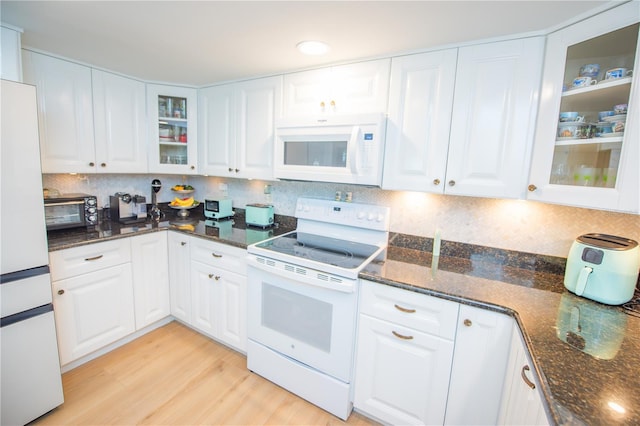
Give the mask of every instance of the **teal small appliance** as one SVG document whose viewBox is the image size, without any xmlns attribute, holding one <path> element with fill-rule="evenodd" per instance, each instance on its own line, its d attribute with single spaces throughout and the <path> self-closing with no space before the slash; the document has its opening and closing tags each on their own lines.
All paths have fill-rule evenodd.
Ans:
<svg viewBox="0 0 640 426">
<path fill-rule="evenodd" d="M 640 265 L 640 257 L 638 243 L 630 239 L 606 234 L 590 233 L 578 237 L 571 246 L 567 260 L 564 279 L 564 285 L 571 293 L 609 305 L 621 305 L 632 299 L 638 280 Z"/>
</svg>

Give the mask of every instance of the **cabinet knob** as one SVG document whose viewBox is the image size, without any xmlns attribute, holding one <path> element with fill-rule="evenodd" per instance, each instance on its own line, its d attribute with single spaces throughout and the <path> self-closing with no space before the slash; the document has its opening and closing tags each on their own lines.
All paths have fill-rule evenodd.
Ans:
<svg viewBox="0 0 640 426">
<path fill-rule="evenodd" d="M 239 169 L 236 168 L 235 171 L 237 174 L 239 171 Z"/>
<path fill-rule="evenodd" d="M 193 165 L 191 165 L 190 168 L 191 170 L 195 170 L 195 166 Z"/>
<path fill-rule="evenodd" d="M 524 365 L 522 368 L 521 372 L 521 376 L 523 380 L 531 389 L 535 389 L 535 384 L 526 376 L 526 372 L 529 371 L 530 371 L 530 367 L 528 365 Z"/>
<path fill-rule="evenodd" d="M 58 290 L 57 294 L 59 295 L 63 295 L 65 292 L 65 290 L 63 289 L 59 289 L 61 290 Z"/>
<path fill-rule="evenodd" d="M 333 109 L 334 108 L 336 107 L 336 103 L 335 100 L 331 100 L 330 105 Z"/>
<path fill-rule="evenodd" d="M 537 190 L 537 188 L 534 184 L 530 184 L 528 187 L 528 191 L 531 192 L 533 192 Z"/>
<path fill-rule="evenodd" d="M 229 173 L 230 172 L 233 172 L 233 168 L 228 168 Z"/>
<path fill-rule="evenodd" d="M 325 108 L 325 103 L 326 102 L 322 101 L 320 103 L 320 108 L 323 109 Z"/>
<path fill-rule="evenodd" d="M 184 242 L 179 243 L 182 245 L 180 246 L 185 246 L 187 243 L 183 241 Z"/>
<path fill-rule="evenodd" d="M 208 278 L 211 279 L 215 279 L 217 282 L 220 278 L 220 276 L 217 276 L 213 274 L 208 274 Z"/>
<path fill-rule="evenodd" d="M 101 163 L 101 167 L 104 167 L 102 168 L 106 167 L 106 163 Z"/>
<path fill-rule="evenodd" d="M 455 180 L 450 180 L 448 183 L 449 186 L 455 186 L 456 183 Z"/>
<path fill-rule="evenodd" d="M 472 326 L 472 321 L 469 319 L 464 319 L 463 324 L 468 327 Z"/>
<path fill-rule="evenodd" d="M 95 165 L 95 163 L 94 162 L 90 162 L 89 165 L 90 167 L 94 167 Z"/>
<path fill-rule="evenodd" d="M 437 186 L 440 185 L 441 182 L 440 179 L 434 179 L 433 182 L 433 184 Z"/>
</svg>

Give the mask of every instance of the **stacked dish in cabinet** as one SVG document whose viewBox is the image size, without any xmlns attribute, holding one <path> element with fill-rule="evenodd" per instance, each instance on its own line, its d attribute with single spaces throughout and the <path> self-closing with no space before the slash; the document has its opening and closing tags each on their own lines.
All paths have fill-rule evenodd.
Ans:
<svg viewBox="0 0 640 426">
<path fill-rule="evenodd" d="M 584 186 L 615 187 L 620 156 L 624 139 L 624 132 L 630 95 L 639 24 L 634 24 L 568 47 L 562 96 L 550 180 L 552 184 Z"/>
</svg>

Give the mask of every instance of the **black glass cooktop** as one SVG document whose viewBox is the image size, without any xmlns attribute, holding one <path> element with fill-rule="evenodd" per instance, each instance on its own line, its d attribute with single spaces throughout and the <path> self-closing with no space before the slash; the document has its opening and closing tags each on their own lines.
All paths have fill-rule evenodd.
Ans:
<svg viewBox="0 0 640 426">
<path fill-rule="evenodd" d="M 359 267 L 367 259 L 380 248 L 376 246 L 312 234 L 297 232 L 292 232 L 273 239 L 257 244 L 256 247 L 283 255 L 288 255 L 297 258 L 302 258 L 321 263 L 337 266 L 343 268 L 351 269 Z M 282 255 L 277 257 L 282 259 Z"/>
</svg>

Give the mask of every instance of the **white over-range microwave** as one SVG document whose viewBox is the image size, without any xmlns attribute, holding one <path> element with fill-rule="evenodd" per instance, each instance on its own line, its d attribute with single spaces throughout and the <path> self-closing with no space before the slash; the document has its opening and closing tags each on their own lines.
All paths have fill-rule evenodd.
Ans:
<svg viewBox="0 0 640 426">
<path fill-rule="evenodd" d="M 385 114 L 362 114 L 360 115 L 341 115 L 316 118 L 295 118 L 279 120 L 276 124 L 274 173 L 276 178 L 290 180 L 316 181 L 380 186 L 382 177 L 382 158 L 384 151 L 386 124 Z"/>
</svg>

